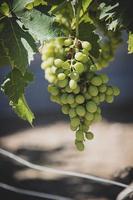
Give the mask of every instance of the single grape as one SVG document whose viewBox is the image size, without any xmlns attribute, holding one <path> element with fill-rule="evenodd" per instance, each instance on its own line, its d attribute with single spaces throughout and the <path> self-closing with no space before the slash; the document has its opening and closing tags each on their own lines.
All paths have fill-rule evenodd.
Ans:
<svg viewBox="0 0 133 200">
<path fill-rule="evenodd" d="M 82 48 L 86 49 L 86 50 L 90 51 L 92 47 L 90 42 L 84 41 L 82 43 Z"/>
<path fill-rule="evenodd" d="M 79 78 L 79 74 L 77 72 L 73 72 L 70 74 L 70 78 L 73 80 L 78 80 Z"/>
<path fill-rule="evenodd" d="M 106 95 L 104 93 L 100 93 L 102 94 L 99 94 L 99 100 L 100 102 L 104 102 L 105 100 Z"/>
<path fill-rule="evenodd" d="M 87 112 L 85 115 L 85 117 L 88 121 L 92 121 L 94 117 L 95 116 L 91 113 Z"/>
<path fill-rule="evenodd" d="M 64 41 L 64 45 L 66 46 L 70 46 L 73 42 L 74 41 L 70 38 L 69 38 L 65 40 Z"/>
<path fill-rule="evenodd" d="M 84 72 L 84 65 L 80 62 L 76 62 L 73 67 L 75 68 L 76 72 L 80 74 Z"/>
<path fill-rule="evenodd" d="M 94 134 L 93 133 L 89 131 L 88 133 L 87 131 L 85 135 L 88 140 L 92 140 L 94 138 Z"/>
<path fill-rule="evenodd" d="M 63 80 L 67 77 L 66 76 L 64 73 L 60 73 L 57 75 L 58 79 L 59 80 Z"/>
<path fill-rule="evenodd" d="M 76 117 L 77 116 L 76 112 L 74 108 L 72 108 L 69 110 L 69 114 L 70 118 Z"/>
<path fill-rule="evenodd" d="M 101 113 L 100 115 L 97 111 L 94 115 L 94 119 L 92 120 L 95 122 L 103 120 L 102 119 Z"/>
<path fill-rule="evenodd" d="M 98 94 L 98 88 L 96 86 L 90 85 L 88 89 L 88 92 L 90 96 L 97 96 Z"/>
<path fill-rule="evenodd" d="M 111 95 L 106 95 L 105 99 L 107 103 L 112 103 L 114 101 L 114 97 Z"/>
<path fill-rule="evenodd" d="M 107 86 L 104 84 L 103 84 L 99 86 L 99 90 L 101 93 L 105 93 L 107 89 Z"/>
<path fill-rule="evenodd" d="M 70 80 L 69 83 L 69 87 L 73 90 L 75 90 L 77 87 L 77 82 L 74 80 Z"/>
<path fill-rule="evenodd" d="M 107 75 L 105 74 L 100 74 L 100 78 L 101 78 L 103 83 L 108 83 L 109 79 Z"/>
<path fill-rule="evenodd" d="M 83 95 L 77 95 L 75 99 L 76 103 L 80 104 L 84 103 L 85 99 Z"/>
<path fill-rule="evenodd" d="M 62 68 L 65 69 L 70 69 L 70 63 L 67 61 L 66 61 L 62 64 Z"/>
<path fill-rule="evenodd" d="M 54 62 L 55 66 L 58 67 L 62 67 L 64 63 L 64 61 L 60 59 L 55 59 Z"/>
<path fill-rule="evenodd" d="M 100 102 L 99 96 L 96 96 L 92 98 L 93 102 L 95 102 L 97 104 L 101 103 Z"/>
<path fill-rule="evenodd" d="M 106 95 L 113 95 L 113 91 L 112 87 L 109 86 L 106 91 Z"/>
<path fill-rule="evenodd" d="M 58 86 L 61 88 L 63 88 L 67 86 L 68 82 L 68 80 L 66 79 L 62 80 L 59 80 L 58 82 Z"/>
<path fill-rule="evenodd" d="M 79 105 L 76 107 L 76 113 L 80 116 L 84 116 L 86 112 L 85 108 L 83 107 L 85 106 Z"/>
<path fill-rule="evenodd" d="M 69 114 L 69 109 L 70 109 L 69 105 L 63 105 L 62 108 L 62 113 L 65 114 Z"/>
<path fill-rule="evenodd" d="M 80 151 L 83 151 L 84 150 L 84 146 L 83 142 L 77 141 L 75 141 L 76 148 Z"/>
<path fill-rule="evenodd" d="M 91 79 L 91 83 L 95 86 L 100 86 L 102 83 L 102 78 L 101 80 L 100 76 L 96 76 Z"/>
<path fill-rule="evenodd" d="M 88 101 L 86 105 L 86 108 L 88 112 L 92 113 L 96 112 L 97 108 L 96 102 L 95 104 L 93 101 Z"/>
<path fill-rule="evenodd" d="M 48 87 L 48 91 L 54 96 L 58 95 L 59 94 L 59 90 L 56 86 L 50 85 Z"/>
<path fill-rule="evenodd" d="M 113 86 L 113 92 L 114 96 L 118 96 L 120 93 L 120 91 L 118 87 Z"/>
<path fill-rule="evenodd" d="M 79 141 L 83 141 L 84 139 L 84 135 L 82 130 L 78 130 L 77 132 L 76 130 L 76 140 Z"/>
<path fill-rule="evenodd" d="M 88 61 L 88 57 L 84 54 L 80 52 L 77 52 L 75 55 L 75 59 L 78 61 L 85 63 Z"/>
<path fill-rule="evenodd" d="M 69 94 L 67 97 L 67 100 L 68 104 L 73 104 L 75 100 L 74 99 L 74 95 L 73 94 Z"/>
<path fill-rule="evenodd" d="M 60 98 L 61 103 L 63 104 L 67 104 L 68 103 L 67 98 L 68 95 L 66 94 L 62 94 Z"/>
<path fill-rule="evenodd" d="M 80 124 L 80 119 L 77 117 L 73 117 L 75 118 L 71 118 L 70 122 L 72 126 L 73 127 L 78 127 Z"/>
<path fill-rule="evenodd" d="M 76 89 L 73 90 L 74 95 L 75 94 L 79 94 L 80 92 L 80 87 L 77 85 Z"/>
</svg>

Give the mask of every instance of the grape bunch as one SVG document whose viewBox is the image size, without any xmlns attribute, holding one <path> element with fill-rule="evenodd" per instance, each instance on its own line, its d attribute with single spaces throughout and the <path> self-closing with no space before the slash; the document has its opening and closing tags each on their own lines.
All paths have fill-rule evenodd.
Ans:
<svg viewBox="0 0 133 200">
<path fill-rule="evenodd" d="M 114 99 L 114 96 L 116 96 L 120 93 L 118 88 L 108 85 L 109 77 L 105 74 L 97 74 L 95 65 L 90 54 L 91 46 L 89 42 L 85 41 L 81 41 L 70 37 L 71 38 L 56 38 L 44 43 L 44 45 L 41 50 L 42 56 L 42 63 L 41 67 L 45 72 L 45 78 L 49 81 L 48 90 L 51 95 L 51 100 L 61 105 L 62 112 L 70 117 L 70 125 L 71 129 L 75 132 L 76 137 L 75 142 L 77 149 L 81 151 L 84 150 L 84 143 L 86 139 L 90 140 L 93 139 L 93 133 L 89 129 L 92 123 L 102 119 L 101 112 L 100 104 L 103 102 L 112 103 Z"/>
</svg>

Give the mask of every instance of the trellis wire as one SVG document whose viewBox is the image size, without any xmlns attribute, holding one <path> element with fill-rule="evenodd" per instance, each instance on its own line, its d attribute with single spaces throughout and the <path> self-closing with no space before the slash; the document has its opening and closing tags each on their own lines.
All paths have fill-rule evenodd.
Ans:
<svg viewBox="0 0 133 200">
<path fill-rule="evenodd" d="M 0 182 L 0 188 L 2 188 L 9 191 L 25 195 L 37 197 L 45 199 L 54 200 L 73 200 L 70 198 L 64 197 L 62 196 L 54 195 L 46 193 L 39 192 L 30 190 L 17 188 L 13 186 L 9 185 L 5 183 Z"/>
<path fill-rule="evenodd" d="M 97 182 L 108 185 L 113 185 L 124 188 L 127 188 L 128 186 L 127 184 L 123 184 L 123 183 L 111 180 L 104 178 L 99 177 L 91 175 L 79 173 L 77 172 L 61 170 L 56 169 L 44 166 L 39 166 L 41 165 L 34 164 L 8 151 L 1 148 L 0 149 L 0 154 L 5 156 L 16 161 L 21 164 L 28 167 L 33 169 L 36 170 L 43 172 L 49 172 L 59 174 L 61 175 L 72 176 L 86 179 Z"/>
</svg>

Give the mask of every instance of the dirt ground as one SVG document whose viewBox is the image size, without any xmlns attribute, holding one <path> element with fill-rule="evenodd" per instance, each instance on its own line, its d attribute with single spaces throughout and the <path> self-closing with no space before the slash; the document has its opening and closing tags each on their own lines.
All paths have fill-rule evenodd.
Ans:
<svg viewBox="0 0 133 200">
<path fill-rule="evenodd" d="M 109 122 L 103 121 L 105 122 L 94 124 L 91 129 L 95 136 L 95 140 L 86 142 L 86 147 L 84 152 L 79 152 L 75 149 L 74 142 L 74 133 L 70 130 L 68 122 L 57 122 L 47 126 L 42 126 L 21 131 L 16 132 L 12 135 L 2 136 L 0 140 L 2 147 L 9 150 L 26 159 L 34 163 L 48 166 L 53 167 L 57 169 L 67 170 L 89 174 L 107 178 L 112 178 L 116 172 L 124 168 L 129 166 L 133 166 L 133 124 L 107 123 Z M 51 189 L 54 185 L 49 186 L 48 191 L 55 191 L 58 193 L 59 190 L 57 182 L 58 180 L 59 186 L 64 183 L 62 179 L 66 180 L 67 185 L 63 185 L 69 189 L 75 184 L 79 184 L 77 188 L 78 192 L 70 192 L 70 197 L 71 195 L 75 199 L 88 200 L 86 199 L 95 200 L 98 198 L 88 197 L 87 198 L 88 186 L 90 189 L 92 185 L 85 180 L 85 185 L 79 178 L 69 178 L 65 177 L 52 173 L 44 173 L 35 171 L 24 167 L 20 169 L 13 172 L 13 179 L 14 179 L 24 184 L 28 179 L 29 186 L 31 185 L 30 182 L 35 182 L 33 181 L 38 180 L 42 183 L 43 182 L 51 182 L 56 184 L 56 190 Z M 100 194 L 98 200 L 105 200 L 104 194 Z M 61 192 L 67 196 L 68 192 Z M 90 190 L 89 197 L 91 193 L 91 189 Z M 41 190 L 43 187 L 41 184 Z M 80 187 L 81 184 L 82 190 Z"/>
</svg>

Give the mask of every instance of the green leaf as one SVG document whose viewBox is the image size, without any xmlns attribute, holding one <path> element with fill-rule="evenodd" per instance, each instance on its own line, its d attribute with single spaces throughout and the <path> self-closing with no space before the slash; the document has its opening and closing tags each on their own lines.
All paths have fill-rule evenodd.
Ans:
<svg viewBox="0 0 133 200">
<path fill-rule="evenodd" d="M 84 11 L 86 11 L 86 8 L 87 10 L 90 4 L 91 4 L 92 0 L 82 0 L 82 6 Z"/>
<path fill-rule="evenodd" d="M 17 103 L 15 103 L 11 101 L 10 104 L 12 107 L 14 111 L 15 113 L 16 111 L 16 114 L 24 120 L 27 120 L 32 126 L 32 123 L 35 118 L 34 114 L 32 112 L 27 104 L 26 100 L 23 94 L 21 97 L 20 96 Z"/>
<path fill-rule="evenodd" d="M 96 59 L 99 55 L 99 48 L 100 48 L 98 43 L 99 37 L 95 32 L 95 28 L 93 24 L 87 23 L 82 22 L 79 26 L 79 39 L 83 40 L 88 41 L 92 44 L 92 48 L 91 52 L 92 56 L 94 56 Z"/>
<path fill-rule="evenodd" d="M 27 120 L 31 123 L 34 118 L 34 116 L 30 109 L 29 108 L 25 100 L 24 95 L 25 87 L 33 80 L 33 76 L 30 72 L 26 71 L 26 72 L 23 76 L 21 73 L 18 69 L 14 69 L 7 75 L 5 80 L 1 86 L 1 90 L 3 91 L 5 95 L 7 95 L 9 100 L 9 104 L 11 105 L 13 109 L 22 119 Z"/>
<path fill-rule="evenodd" d="M 51 17 L 42 13 L 41 12 L 34 9 L 33 10 L 24 12 L 20 17 L 21 21 L 28 30 L 30 34 L 34 36 L 35 39 L 41 42 L 43 42 L 43 41 L 57 36 L 57 29 L 53 26 L 54 22 L 53 17 Z"/>
<path fill-rule="evenodd" d="M 133 53 L 133 33 L 129 32 L 128 45 L 128 51 L 129 55 L 131 53 Z"/>
<path fill-rule="evenodd" d="M 33 76 L 30 72 L 26 72 L 23 76 L 21 73 L 18 69 L 13 69 L 6 77 L 6 78 L 1 87 L 2 91 L 8 96 L 9 100 L 10 101 L 14 101 L 12 102 L 17 103 L 19 98 L 20 98 L 20 97 L 24 92 L 25 88 L 29 83 L 30 82 L 33 80 Z"/>
<path fill-rule="evenodd" d="M 28 3 L 33 2 L 33 0 L 14 0 L 13 3 L 12 8 L 13 6 L 13 11 L 16 13 L 23 12 L 23 11 Z"/>
<path fill-rule="evenodd" d="M 4 28 L 0 35 L 0 46 L 1 48 L 0 57 L 2 60 L 0 60 L 0 66 L 4 65 L 2 64 L 7 64 L 12 66 L 12 68 L 17 68 L 24 74 L 32 58 L 34 53 L 37 51 L 34 39 L 32 37 L 29 33 L 24 31 L 18 24 L 15 20 L 6 18 L 8 19 L 6 19 L 3 20 L 4 26 Z"/>
</svg>

